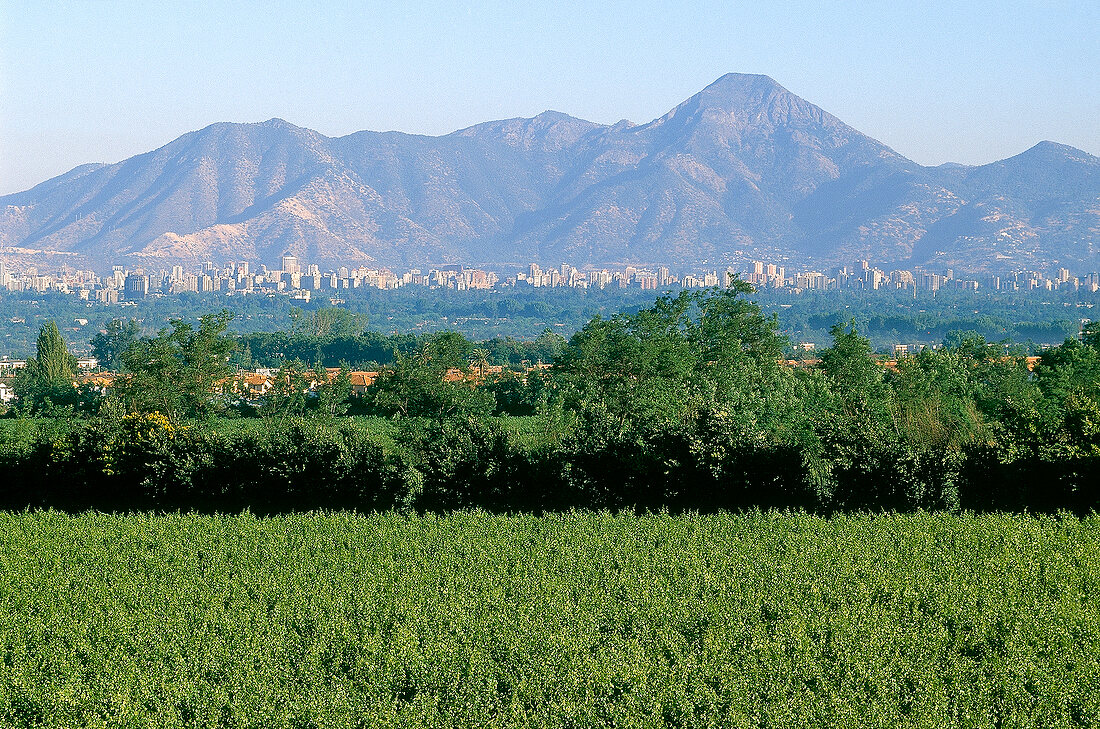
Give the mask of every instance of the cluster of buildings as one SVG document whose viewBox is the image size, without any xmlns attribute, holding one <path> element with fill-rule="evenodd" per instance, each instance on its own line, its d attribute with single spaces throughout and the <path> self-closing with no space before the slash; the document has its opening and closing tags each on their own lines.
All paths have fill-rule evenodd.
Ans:
<svg viewBox="0 0 1100 729">
<path fill-rule="evenodd" d="M 1059 268 L 1054 276 L 1034 271 L 1023 271 L 1004 274 L 988 274 L 975 277 L 956 277 L 952 269 L 937 273 L 921 270 L 893 270 L 888 272 L 872 266 L 866 261 L 862 261 L 856 266 L 842 266 L 825 273 L 817 271 L 806 271 L 787 276 L 783 266 L 757 261 L 752 263 L 752 269 L 745 278 L 759 288 L 787 288 L 796 291 L 842 289 L 871 290 L 923 290 L 935 292 L 940 290 L 1049 291 L 1067 289 L 1097 292 L 1100 288 L 1100 273 L 1092 272 L 1082 277 L 1073 276 L 1067 268 Z"/>
<path fill-rule="evenodd" d="M 387 269 L 343 266 L 322 272 L 317 264 L 302 266 L 294 256 L 286 255 L 280 261 L 280 268 L 274 269 L 244 261 L 218 265 L 208 261 L 191 270 L 177 264 L 169 270 L 152 271 L 141 267 L 130 269 L 116 265 L 110 274 L 101 276 L 93 271 L 68 269 L 43 274 L 34 266 L 15 272 L 0 262 L 0 289 L 16 292 L 21 291 L 56 292 L 73 295 L 85 300 L 112 303 L 141 300 L 156 295 L 171 295 L 185 292 L 235 294 L 284 294 L 307 302 L 318 293 L 363 288 L 392 289 L 410 285 L 457 289 L 490 289 L 498 284 L 498 275 L 493 272 L 459 266 L 446 266 L 426 271 L 415 268 L 398 275 Z"/>
<path fill-rule="evenodd" d="M 863 261 L 855 266 L 843 266 L 826 272 L 814 271 L 787 272 L 784 266 L 755 260 L 747 271 L 732 269 L 674 273 L 666 265 L 653 269 L 629 265 L 619 269 L 579 269 L 567 263 L 549 269 L 533 262 L 527 269 L 509 274 L 458 265 L 442 266 L 426 270 L 414 268 L 398 274 L 387 269 L 343 266 L 323 272 L 317 264 L 302 266 L 294 255 L 284 255 L 277 270 L 243 261 L 217 265 L 209 261 L 191 270 L 177 264 L 169 270 L 153 271 L 116 265 L 108 276 L 89 271 L 67 269 L 46 274 L 33 267 L 14 272 L 0 261 L 0 289 L 11 291 L 54 291 L 108 304 L 187 292 L 233 295 L 279 294 L 307 302 L 316 295 L 338 296 L 341 291 L 364 288 L 389 289 L 410 286 L 459 290 L 493 289 L 497 287 L 576 288 L 632 288 L 646 290 L 727 286 L 736 274 L 760 288 L 781 289 L 797 294 L 806 291 L 840 289 L 879 290 L 978 290 L 1049 291 L 1067 289 L 1097 292 L 1100 288 L 1100 273 L 1094 272 L 1078 277 L 1062 267 L 1053 275 L 1032 271 L 974 277 L 956 277 L 951 269 L 938 274 L 922 270 L 881 270 Z"/>
<path fill-rule="evenodd" d="M 685 288 L 696 288 L 725 286 L 734 272 L 730 270 L 721 274 L 717 271 L 689 273 L 681 277 L 673 274 L 668 266 L 661 266 L 655 271 L 633 266 L 627 266 L 620 270 L 598 269 L 582 270 L 564 262 L 559 268 L 542 268 L 539 264 L 531 263 L 527 271 L 522 271 L 504 279 L 501 285 L 510 286 L 528 285 L 534 287 L 610 288 L 625 288 L 632 287 L 644 290 L 654 290 L 677 286 Z"/>
</svg>

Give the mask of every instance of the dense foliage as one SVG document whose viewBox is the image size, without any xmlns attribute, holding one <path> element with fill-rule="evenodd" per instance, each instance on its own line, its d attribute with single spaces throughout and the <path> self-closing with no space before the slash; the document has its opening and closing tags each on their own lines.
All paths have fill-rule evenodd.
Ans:
<svg viewBox="0 0 1100 729">
<path fill-rule="evenodd" d="M 65 342 L 55 322 L 51 320 L 42 326 L 37 339 L 35 356 L 27 361 L 26 366 L 16 375 L 15 388 L 20 394 L 20 404 L 22 412 L 52 414 L 56 408 L 74 405 L 80 398 L 73 386 L 77 365 L 76 358 L 69 352 Z"/>
<path fill-rule="evenodd" d="M 1096 519 L 931 515 L 815 518 L 801 515 L 630 516 L 599 513 L 509 517 L 460 512 L 444 517 L 299 515 L 263 520 L 252 517 L 64 515 L 0 513 L 0 561 L 6 569 L 0 598 L 0 722 L 5 726 L 313 727 L 868 726 L 1006 726 L 1083 727 L 1100 725 L 1100 602 L 1100 524 Z"/>
<path fill-rule="evenodd" d="M 979 337 L 963 337 L 946 348 L 928 349 L 886 367 L 852 323 L 832 327 L 832 344 L 812 363 L 790 365 L 776 319 L 745 298 L 749 286 L 739 283 L 729 290 L 681 293 L 634 312 L 594 318 L 567 342 L 550 333 L 512 350 L 476 345 L 454 331 L 425 335 L 394 346 L 373 382 L 355 397 L 348 368 L 330 372 L 297 359 L 284 359 L 271 390 L 255 401 L 234 388 L 229 362 L 239 343 L 228 333 L 229 313 L 204 316 L 197 327 L 178 321 L 155 336 L 136 339 L 121 355 L 125 371 L 90 418 L 0 443 L 1 464 L 22 478 L 0 491 L 0 503 L 9 507 L 243 509 L 268 512 L 302 508 L 547 510 L 571 508 L 703 510 L 790 507 L 814 510 L 1095 510 L 1100 504 L 1100 350 L 1095 326 L 1031 362 Z M 332 345 L 360 325 L 346 314 L 320 312 L 302 320 L 292 339 Z M 402 436 L 387 447 L 340 417 L 348 413 L 396 419 Z M 171 427 L 136 439 L 129 430 L 135 418 L 164 416 Z M 263 416 L 263 428 L 222 430 L 215 417 Z M 494 417 L 526 416 L 538 438 L 520 437 Z M 56 330 L 43 329 L 44 362 L 57 359 Z M 514 357 L 538 351 L 554 355 L 551 369 Z M 489 373 L 494 360 L 511 369 Z"/>
<path fill-rule="evenodd" d="M 141 327 L 135 319 L 127 319 L 113 318 L 105 324 L 104 329 L 93 336 L 90 341 L 91 351 L 91 356 L 95 358 L 100 369 L 112 372 L 119 372 L 124 366 L 123 355 L 137 340 L 141 333 Z"/>
<path fill-rule="evenodd" d="M 120 356 L 125 374 L 112 388 L 112 394 L 128 411 L 160 411 L 176 421 L 184 416 L 203 417 L 219 410 L 224 404 L 224 399 L 218 397 L 232 371 L 228 363 L 229 354 L 235 346 L 224 334 L 231 316 L 228 312 L 201 317 L 198 328 L 179 320 L 173 321 L 171 329 L 161 330 L 157 336 L 140 338 L 132 343 Z"/>
</svg>

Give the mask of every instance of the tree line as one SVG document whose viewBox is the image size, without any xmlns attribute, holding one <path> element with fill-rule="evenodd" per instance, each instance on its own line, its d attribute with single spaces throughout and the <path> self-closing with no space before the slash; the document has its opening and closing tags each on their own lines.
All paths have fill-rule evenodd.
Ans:
<svg viewBox="0 0 1100 729">
<path fill-rule="evenodd" d="M 532 342 L 515 354 L 502 354 L 453 332 L 391 341 L 380 375 L 361 398 L 351 397 L 340 376 L 325 379 L 319 392 L 305 393 L 306 360 L 283 360 L 277 391 L 254 428 L 227 430 L 214 415 L 246 414 L 222 384 L 243 344 L 225 333 L 229 314 L 208 315 L 195 327 L 179 322 L 154 337 L 136 337 L 118 354 L 124 374 L 105 396 L 69 405 L 89 420 L 2 447 L 4 465 L 28 476 L 3 499 L 8 507 L 242 509 L 272 512 L 305 508 L 554 510 L 574 507 L 647 510 L 797 508 L 816 510 L 1096 510 L 1100 486 L 1100 328 L 1093 324 L 1035 362 L 975 335 L 901 359 L 890 369 L 874 358 L 869 341 L 850 323 L 832 326 L 832 344 L 809 366 L 789 367 L 777 320 L 746 299 L 747 283 L 730 288 L 661 297 L 650 307 L 591 320 L 568 341 L 542 341 L 554 366 L 485 374 L 485 363 L 537 352 Z M 19 394 L 49 413 L 64 392 L 57 343 L 45 328 L 34 364 L 29 363 Z M 324 314 L 285 334 L 281 343 L 355 341 L 342 314 Z M 337 416 L 347 412 L 386 416 L 397 431 L 383 437 Z M 520 431 L 497 416 L 529 415 Z"/>
</svg>

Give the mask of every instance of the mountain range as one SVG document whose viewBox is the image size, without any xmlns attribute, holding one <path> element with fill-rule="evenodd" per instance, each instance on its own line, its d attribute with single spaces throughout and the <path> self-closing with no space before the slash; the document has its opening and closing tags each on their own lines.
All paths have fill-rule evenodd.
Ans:
<svg viewBox="0 0 1100 729">
<path fill-rule="evenodd" d="M 60 260 L 88 266 L 241 260 L 273 263 L 287 251 L 308 262 L 402 267 L 451 264 L 659 264 L 712 267 L 752 257 L 822 266 L 864 259 L 882 266 L 921 266 L 972 271 L 1065 266 L 1075 270 L 1100 268 L 1100 157 L 1047 141 L 1009 159 L 981 166 L 921 166 L 787 90 L 765 75 L 727 74 L 659 118 L 644 124 L 597 124 L 556 112 L 481 124 L 439 137 L 367 130 L 334 139 L 278 119 L 255 124 L 218 123 L 184 135 L 162 147 L 115 164 L 86 164 L 20 193 L 0 197 L 0 257 Z"/>
</svg>

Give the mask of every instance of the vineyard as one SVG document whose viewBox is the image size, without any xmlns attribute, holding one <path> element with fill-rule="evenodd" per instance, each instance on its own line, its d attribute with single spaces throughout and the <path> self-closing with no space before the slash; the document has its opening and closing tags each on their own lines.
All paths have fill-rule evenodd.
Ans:
<svg viewBox="0 0 1100 729">
<path fill-rule="evenodd" d="M 439 515 L 316 513 L 271 517 L 32 512 L 0 514 L 0 720 L 3 726 L 365 727 L 370 726 L 839 726 L 1097 726 L 1100 722 L 1100 523 L 1097 517 L 946 514 L 809 516 L 796 513 L 637 516 L 581 511 L 545 516 L 506 516 L 474 511 Z"/>
</svg>

